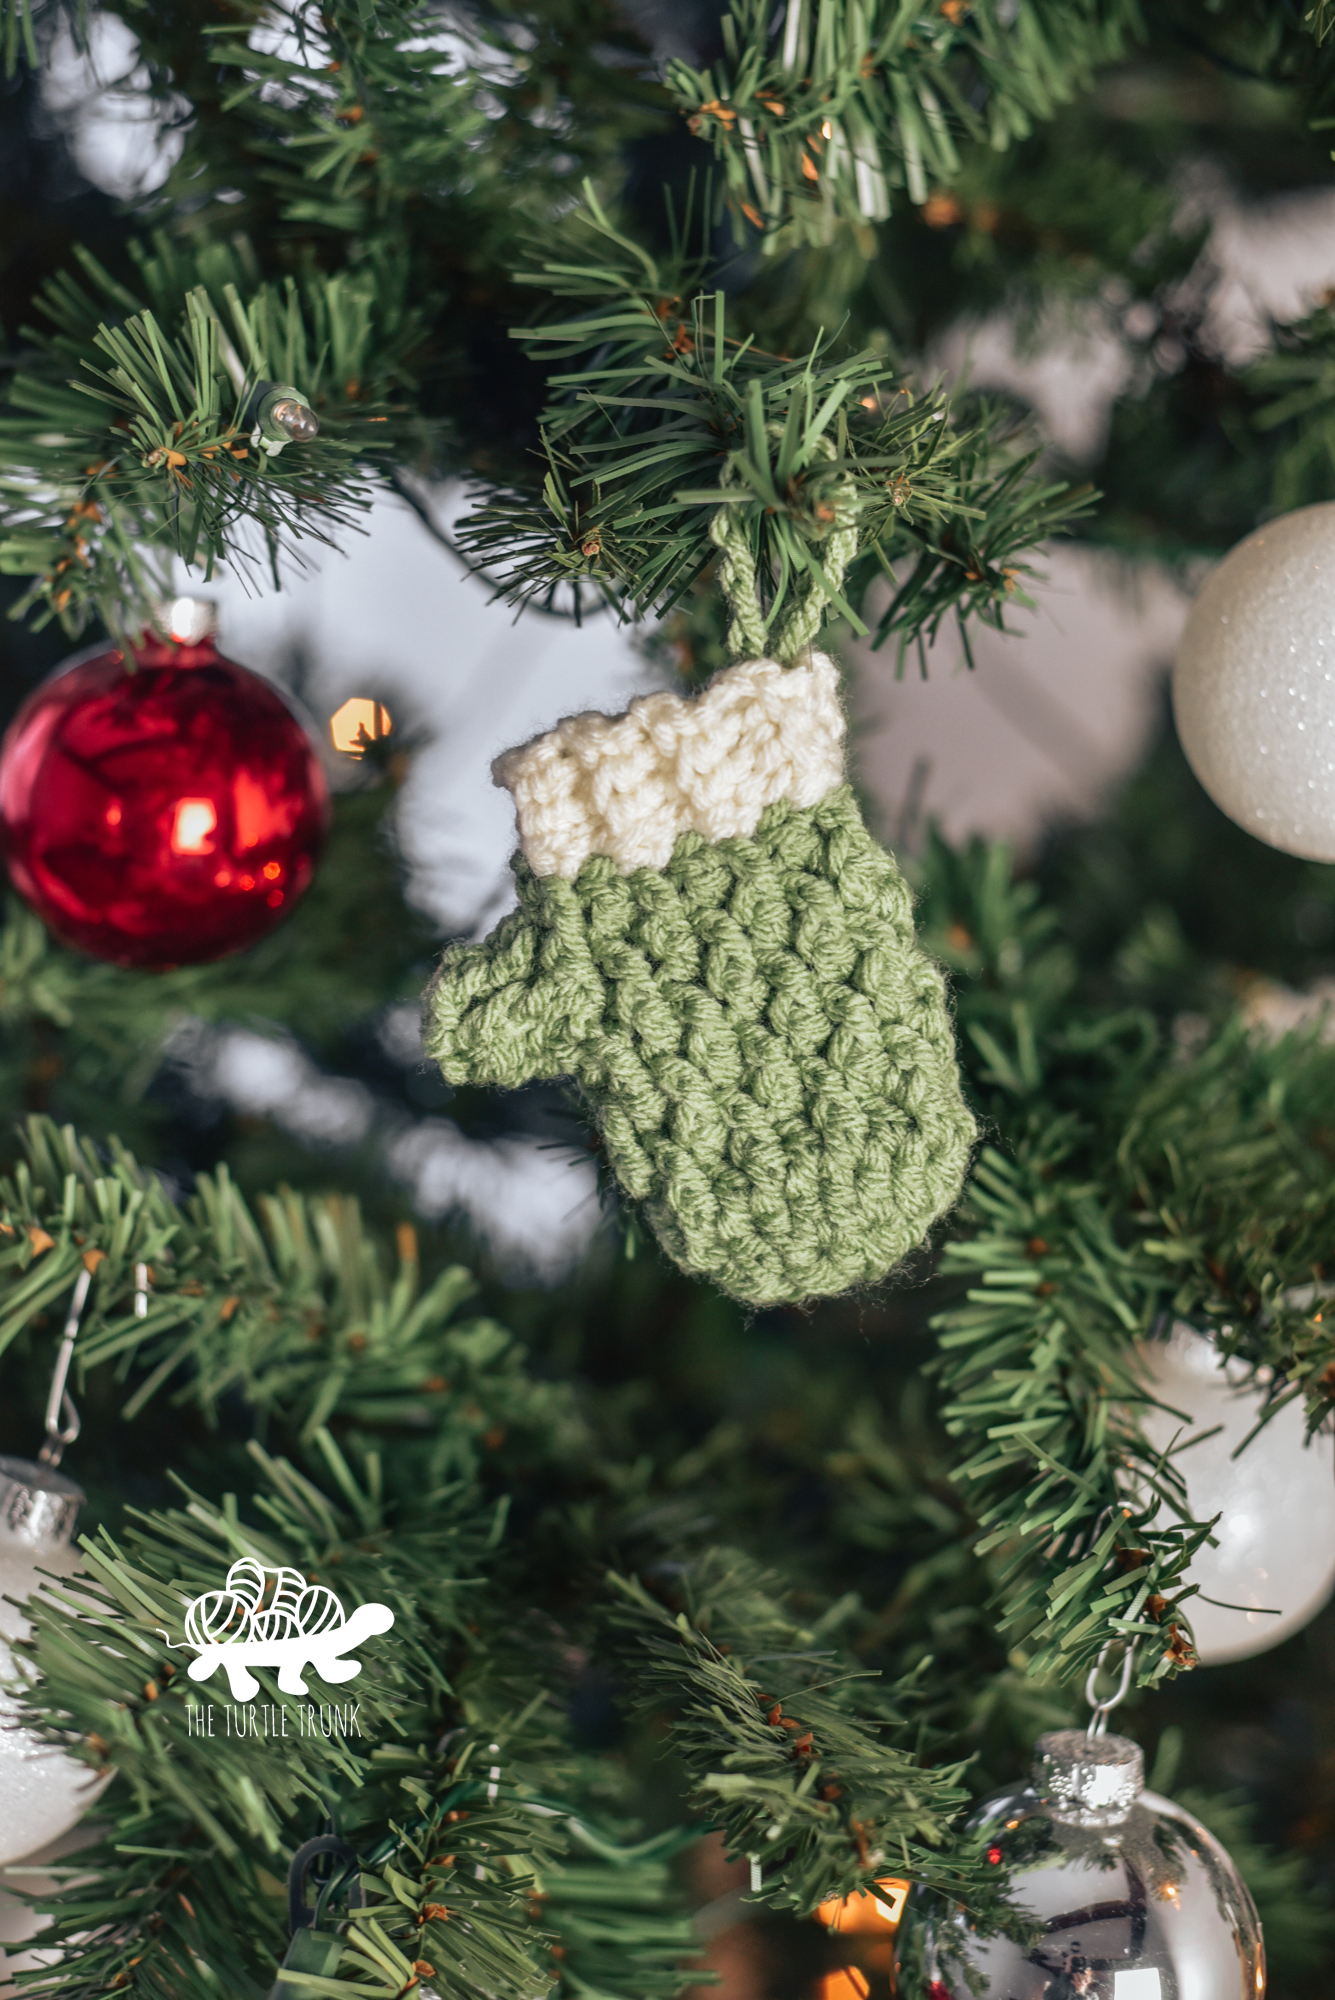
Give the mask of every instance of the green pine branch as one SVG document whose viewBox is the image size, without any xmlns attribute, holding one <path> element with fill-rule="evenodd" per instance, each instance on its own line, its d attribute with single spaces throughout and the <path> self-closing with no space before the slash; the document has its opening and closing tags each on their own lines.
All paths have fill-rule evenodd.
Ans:
<svg viewBox="0 0 1335 2000">
<path fill-rule="evenodd" d="M 1328 298 L 1297 322 L 1273 326 L 1274 348 L 1251 367 L 1244 380 L 1253 400 L 1252 425 L 1265 437 L 1270 455 L 1270 500 L 1275 512 L 1329 499 L 1335 483 L 1335 312 Z"/>
<path fill-rule="evenodd" d="M 608 6 L 553 0 L 527 8 L 518 33 L 514 18 L 485 6 L 470 8 L 442 38 L 440 12 L 424 0 L 390 0 L 371 9 L 355 0 L 273 6 L 245 0 L 225 23 L 206 26 L 208 58 L 224 72 L 221 128 L 201 135 L 178 170 L 172 192 L 192 187 L 201 164 L 211 185 L 255 179 L 286 226 L 327 236 L 342 259 L 389 232 L 402 242 L 433 286 L 446 277 L 451 252 L 474 273 L 512 263 L 523 230 L 542 229 L 582 175 L 607 169 L 618 144 L 663 120 L 663 92 L 649 81 L 647 52 Z M 443 286 L 435 303 L 449 307 Z"/>
<path fill-rule="evenodd" d="M 172 1996 L 267 1992 L 285 1943 L 283 1880 L 291 1851 L 332 1820 L 357 1850 L 366 1905 L 352 1914 L 334 1983 L 310 1990 L 392 1999 L 423 1980 L 448 2000 L 474 2000 L 478 1991 L 537 1995 L 548 1990 L 558 1941 L 570 1992 L 588 1991 L 585 1967 L 608 1972 L 610 1993 L 676 1993 L 690 1945 L 663 1864 L 682 1835 L 637 1847 L 568 1794 L 588 1781 L 541 1686 L 516 1702 L 508 1675 L 504 1604 L 490 1604 L 483 1572 L 498 1543 L 500 1523 L 461 1488 L 421 1490 L 415 1504 L 387 1513 L 378 1500 L 375 1456 L 361 1485 L 327 1431 L 319 1439 L 336 1500 L 288 1464 L 251 1447 L 260 1482 L 244 1509 L 229 1495 L 220 1507 L 187 1492 L 185 1506 L 137 1519 L 122 1536 L 83 1541 L 83 1575 L 35 1603 L 23 1655 L 37 1679 L 26 1703 L 30 1724 L 114 1781 L 97 1808 L 107 1835 L 81 1858 L 77 1879 L 56 1901 L 44 1942 L 60 1956 L 24 1981 L 35 1992 L 137 1991 Z M 374 1599 L 394 1610 L 393 1642 L 369 1642 L 354 1685 L 329 1689 L 310 1668 L 310 1697 L 285 1696 L 267 1668 L 242 1736 L 224 1678 L 194 1684 L 178 1658 L 185 1607 L 243 1554 L 334 1585 L 346 1608 Z M 636 1898 L 609 1932 L 590 1922 L 585 1903 L 625 1869 Z M 310 1707 L 357 1706 L 343 1731 L 309 1727 Z"/>
<path fill-rule="evenodd" d="M 959 498 L 951 508 L 915 514 L 903 507 L 894 525 L 895 533 L 876 538 L 855 579 L 879 572 L 893 591 L 875 627 L 874 648 L 895 639 L 899 674 L 911 647 L 916 648 L 922 672 L 926 673 L 925 646 L 935 642 L 946 619 L 954 618 L 968 664 L 972 667 L 971 628 L 973 622 L 1004 631 L 1009 607 L 1035 607 L 1024 585 L 1041 574 L 1032 552 L 1051 537 L 1065 532 L 1092 510 L 1098 497 L 1092 488 L 1035 476 L 1041 449 L 1030 445 L 1005 410 L 981 403 L 972 425 L 959 431 L 953 464 Z"/>
<path fill-rule="evenodd" d="M 421 333 L 392 260 L 351 273 L 264 284 L 244 241 L 189 250 L 161 236 L 138 254 L 142 294 L 130 293 L 83 251 L 78 256 L 90 290 L 65 273 L 49 284 L 38 303 L 54 331 L 28 334 L 35 351 L 10 385 L 10 415 L 0 419 L 0 569 L 35 579 L 16 613 L 40 606 L 39 625 L 55 614 L 74 632 L 94 613 L 120 632 L 163 590 L 172 554 L 210 575 L 217 562 L 273 574 L 301 537 L 326 543 L 355 523 L 373 496 L 367 467 L 402 452 L 421 427 L 402 401 L 403 366 Z M 320 418 L 319 437 L 287 444 L 260 436 L 253 414 L 256 386 L 266 382 L 293 388 Z"/>
<path fill-rule="evenodd" d="M 704 71 L 681 59 L 669 65 L 667 84 L 693 132 L 709 142 L 722 171 L 722 189 L 733 211 L 765 235 L 767 249 L 830 243 L 838 223 L 878 224 L 891 213 L 892 191 L 903 187 L 912 203 L 925 203 L 931 185 L 947 182 L 959 171 L 961 145 L 980 142 L 998 150 L 1023 137 L 1089 84 L 1097 66 L 1118 58 L 1141 29 L 1137 0 L 1024 0 L 1010 8 L 989 0 L 933 6 L 921 0 L 790 0 L 778 11 L 764 0 L 734 0 L 722 23 L 724 56 Z"/>
<path fill-rule="evenodd" d="M 438 30 L 438 16 L 417 0 L 391 0 L 372 9 L 336 3 L 319 11 L 304 5 L 238 8 L 241 19 L 209 25 L 208 54 L 228 75 L 221 109 L 256 149 L 259 179 L 273 190 L 284 222 L 317 227 L 341 238 L 370 236 L 382 230 L 406 198 L 459 181 L 486 128 L 486 115 L 477 101 L 478 78 L 472 67 L 422 61 L 422 41 Z"/>
<path fill-rule="evenodd" d="M 582 239 L 569 259 L 548 262 L 527 280 L 571 301 L 596 300 L 569 318 L 546 320 L 515 335 L 546 366 L 553 395 L 542 424 L 547 473 L 541 502 L 522 492 L 492 494 L 460 526 L 459 542 L 510 602 L 551 601 L 562 586 L 587 587 L 635 615 L 666 612 L 679 602 L 716 556 L 709 526 L 720 503 L 742 516 L 771 623 L 796 589 L 815 576 L 834 613 L 866 631 L 853 602 L 836 590 L 823 568 L 822 550 L 839 515 L 857 514 L 862 584 L 906 559 L 914 566 L 881 627 L 907 645 L 952 612 L 999 624 L 1033 545 L 1087 508 L 1089 495 L 1031 477 L 1034 454 L 1007 444 L 1001 413 L 982 406 L 971 428 L 957 430 L 940 392 L 917 393 L 900 371 L 875 352 L 846 356 L 825 336 L 802 358 L 769 354 L 731 332 L 724 294 L 700 291 L 701 267 L 680 249 L 668 263 L 657 260 L 612 225 L 589 187 Z"/>
<path fill-rule="evenodd" d="M 716 1546 L 695 1560 L 676 1564 L 652 1592 L 641 1580 L 613 1575 L 612 1625 L 625 1647 L 638 1706 L 672 1721 L 667 1741 L 685 1775 L 697 1807 L 723 1836 L 728 1853 L 752 1857 L 753 1893 L 763 1902 L 807 1914 L 825 1899 L 864 1889 L 886 1874 L 926 1883 L 994 1922 L 1000 1910 L 995 1869 L 958 1834 L 957 1821 L 969 1798 L 961 1764 L 930 1764 L 931 1734 L 921 1716 L 931 1661 L 897 1684 L 885 1685 L 837 1642 L 849 1605 L 835 1605 L 808 1627 L 783 1608 L 776 1579 L 734 1550 Z"/>
<path fill-rule="evenodd" d="M 94 1272 L 76 1347 L 75 1386 L 107 1367 L 124 1381 L 127 1419 L 164 1392 L 210 1413 L 233 1394 L 312 1453 L 327 1490 L 253 1447 L 264 1481 L 246 1509 L 191 1494 L 182 1512 L 141 1517 L 85 1546 L 87 1584 L 38 1617 L 30 1658 L 40 1677 L 29 1705 L 47 1733 L 117 1779 L 98 1812 L 112 1812 L 119 1917 L 109 1918 L 110 1869 L 60 1898 L 54 1944 L 69 1944 L 68 1977 L 163 1991 L 198 1958 L 249 1994 L 265 1957 L 280 1949 L 271 1883 L 333 1787 L 340 1825 L 369 1856 L 374 1895 L 337 1976 L 373 1996 L 407 1983 L 417 1954 L 439 1971 L 439 1939 L 402 1940 L 403 1908 L 436 1900 L 432 1855 L 468 1851 L 468 1875 L 501 1845 L 508 1858 L 484 1937 L 543 1955 L 554 1941 L 572 1992 L 669 1995 L 682 1985 L 688 1938 L 666 1867 L 686 1829 L 644 1851 L 570 1800 L 570 1752 L 549 1741 L 502 1801 L 536 1814 L 546 1838 L 486 1819 L 443 1833 L 443 1814 L 478 1811 L 474 1798 L 423 1767 L 443 1730 L 505 1741 L 492 1715 L 504 1695 L 516 1712 L 540 1700 L 531 1653 L 504 1660 L 535 1583 L 528 1563 L 503 1543 L 506 1497 L 482 1504 L 476 1482 L 489 1465 L 585 1463 L 592 1445 L 563 1388 L 528 1377 L 513 1342 L 490 1321 L 458 1319 L 472 1281 L 454 1269 L 420 1292 L 411 1231 L 400 1231 L 398 1272 L 392 1274 L 348 1202 L 283 1195 L 247 1207 L 221 1172 L 180 1205 L 120 1151 L 105 1161 L 71 1132 L 33 1120 L 22 1163 L 0 1196 L 0 1341 L 10 1343 L 59 1311 L 80 1271 Z M 763 1854 L 768 1896 L 802 1909 L 888 1871 L 921 1879 L 995 1916 L 996 1874 L 956 1838 L 953 1822 L 969 1798 L 960 1766 L 925 1761 L 942 1742 L 929 1722 L 928 1662 L 886 1689 L 836 1646 L 847 1603 L 806 1629 L 775 1602 L 769 1582 L 739 1558 L 715 1554 L 688 1569 L 689 1621 L 674 1621 L 636 1584 L 618 1585 L 619 1658 L 632 1704 L 646 1712 L 693 1687 L 678 1733 L 706 1823 Z M 251 1745 L 229 1759 L 225 1775 L 178 1741 L 196 1696 L 175 1658 L 184 1606 L 242 1554 L 294 1566 L 355 1602 L 372 1595 L 396 1608 L 393 1686 L 369 1693 L 369 1749 L 303 1747 L 272 1771 Z M 135 1315 L 138 1263 L 151 1265 L 146 1317 Z M 394 1886 L 390 1863 L 415 1885 Z"/>
<path fill-rule="evenodd" d="M 693 1828 L 673 1828 L 649 1840 L 617 1848 L 606 1832 L 571 1814 L 565 1818 L 566 1852 L 536 1865 L 530 1907 L 551 1942 L 552 1971 L 562 1980 L 558 1995 L 607 1996 L 607 2000 L 670 2000 L 686 1986 L 704 1982 L 693 1964 L 701 1947 L 683 1907 L 673 1861 L 699 1837 Z"/>
<path fill-rule="evenodd" d="M 104 1160 L 90 1143 L 42 1118 L 26 1126 L 24 1157 L 0 1189 L 0 1354 L 63 1301 L 83 1268 L 94 1272 L 75 1352 L 76 1385 L 101 1368 L 124 1386 L 123 1414 L 130 1420 L 157 1395 L 196 1407 L 213 1423 L 224 1400 L 238 1393 L 258 1418 L 274 1420 L 307 1442 L 334 1420 L 364 1431 L 422 1437 L 414 1475 L 433 1482 L 474 1475 L 508 1438 L 512 1451 L 540 1438 L 549 1457 L 575 1452 L 587 1440 L 568 1389 L 529 1377 L 514 1338 L 491 1318 L 460 1314 L 477 1287 L 468 1271 L 453 1265 L 423 1286 L 414 1229 L 401 1225 L 392 1264 L 351 1199 L 280 1191 L 247 1204 L 225 1170 L 200 1178 L 188 1203 L 172 1201 L 157 1178 L 116 1145 Z M 135 1312 L 140 1264 L 152 1274 L 144 1315 Z"/>
<path fill-rule="evenodd" d="M 1319 46 L 1324 44 L 1335 29 L 1335 5 L 1332 0 L 1316 0 L 1316 4 L 1311 7 L 1304 16 L 1304 25 L 1312 34 Z"/>
<path fill-rule="evenodd" d="M 960 971 L 959 1009 L 966 1070 L 995 1137 L 980 1155 L 962 1216 L 965 1231 L 945 1249 L 942 1266 L 964 1292 L 938 1319 L 944 1421 L 958 1448 L 954 1477 L 977 1523 L 976 1549 L 993 1567 L 1000 1627 L 1039 1677 L 1075 1682 L 1114 1632 L 1139 1642 L 1141 1681 L 1150 1683 L 1191 1663 L 1189 1558 L 1211 1528 L 1186 1514 L 1180 1470 L 1144 1444 L 1136 1414 L 1150 1399 L 1134 1351 L 1168 1315 L 1202 1327 L 1254 1369 L 1263 1420 L 1299 1396 L 1314 1430 L 1335 1402 L 1335 1341 L 1310 1287 L 1323 1284 L 1335 1214 L 1328 1139 L 1335 1110 L 1335 1054 L 1311 1032 L 1272 1043 L 1228 1022 L 1190 1060 L 1145 1009 L 1089 1005 L 1032 887 L 1010 884 L 1003 850 L 954 856 L 938 845 L 928 863 L 927 936 Z"/>
</svg>

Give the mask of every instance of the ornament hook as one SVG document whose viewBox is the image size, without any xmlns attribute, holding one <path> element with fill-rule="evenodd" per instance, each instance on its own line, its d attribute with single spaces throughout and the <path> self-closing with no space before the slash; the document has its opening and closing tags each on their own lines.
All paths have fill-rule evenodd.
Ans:
<svg viewBox="0 0 1335 2000">
<path fill-rule="evenodd" d="M 330 1916 L 330 1905 L 341 1900 L 349 1914 L 365 1906 L 356 1851 L 332 1832 L 303 1843 L 293 1856 L 288 1875 L 289 1923 L 290 1942 L 267 2000 L 299 2000 L 305 1988 L 287 1975 L 298 1974 L 308 1981 L 311 1976 L 328 1983 L 344 1958 L 348 1917 Z M 314 1876 L 318 1891 L 313 1907 L 306 1899 L 307 1876 Z"/>
<path fill-rule="evenodd" d="M 45 1441 L 38 1454 L 39 1462 L 53 1468 L 58 1467 L 66 1447 L 78 1438 L 82 1421 L 67 1387 L 68 1373 L 83 1311 L 92 1281 L 92 1273 L 86 1266 L 80 1273 L 72 1294 L 50 1387 L 45 1415 Z"/>
<path fill-rule="evenodd" d="M 290 1936 L 305 1928 L 321 1928 L 327 1903 L 342 1894 L 349 1909 L 363 1907 L 365 1899 L 358 1877 L 358 1856 L 351 1846 L 333 1833 L 312 1838 L 297 1849 L 289 1868 L 288 1881 L 288 1918 Z M 317 1900 L 313 1906 L 306 1901 L 308 1879 L 313 1873 L 317 1884 Z M 316 1862 L 323 1862 L 323 1868 L 316 1869 Z"/>
<path fill-rule="evenodd" d="M 1092 1711 L 1086 1733 L 1087 1740 L 1092 1741 L 1107 1734 L 1107 1715 L 1122 1702 L 1128 1694 L 1134 1669 L 1137 1647 L 1134 1641 L 1128 1642 L 1114 1638 L 1105 1643 L 1087 1677 L 1085 1688 L 1085 1698 Z M 1119 1680 L 1115 1690 L 1107 1699 L 1100 1701 L 1097 1692 L 1098 1676 L 1105 1670 L 1111 1650 L 1119 1643 L 1124 1647 Z"/>
</svg>

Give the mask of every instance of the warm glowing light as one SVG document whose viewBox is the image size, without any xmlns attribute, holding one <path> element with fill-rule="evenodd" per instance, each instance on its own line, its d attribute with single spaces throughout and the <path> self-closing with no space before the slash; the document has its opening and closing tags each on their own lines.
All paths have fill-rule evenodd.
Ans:
<svg viewBox="0 0 1335 2000">
<path fill-rule="evenodd" d="M 271 882 L 278 880 L 282 872 L 281 863 L 271 860 L 264 865 L 262 872 L 264 877 Z"/>
<path fill-rule="evenodd" d="M 832 122 L 827 120 L 822 123 L 821 130 L 822 137 L 828 141 L 832 135 Z"/>
<path fill-rule="evenodd" d="M 194 646 L 211 635 L 216 625 L 216 611 L 213 601 L 180 596 L 170 604 L 167 623 L 171 638 L 183 646 Z"/>
<path fill-rule="evenodd" d="M 896 1929 L 901 1919 L 910 1884 L 896 1878 L 885 1878 L 876 1882 L 874 1891 L 858 1892 L 843 1898 L 832 1898 L 821 1904 L 814 1913 L 817 1920 L 840 1933 L 862 1932 L 885 1933 Z"/>
<path fill-rule="evenodd" d="M 106 824 L 111 827 L 116 827 L 122 822 L 122 809 L 118 801 L 108 806 L 105 815 Z"/>
<path fill-rule="evenodd" d="M 232 787 L 236 847 L 241 850 L 252 849 L 271 840 L 275 830 L 273 803 L 268 786 L 254 778 L 247 770 L 237 770 Z"/>
<path fill-rule="evenodd" d="M 172 852 L 184 855 L 210 853 L 213 849 L 213 838 L 217 825 L 217 814 L 211 799 L 180 799 L 176 804 L 171 839 Z"/>
<path fill-rule="evenodd" d="M 367 739 L 377 740 L 390 734 L 393 726 L 391 714 L 384 705 L 363 697 L 353 697 L 343 703 L 330 719 L 330 732 L 335 749 L 356 756 L 363 755 Z"/>
<path fill-rule="evenodd" d="M 870 1982 L 864 1973 L 855 1966 L 839 1969 L 824 1976 L 815 1988 L 816 2000 L 866 2000 L 870 1992 Z"/>
</svg>

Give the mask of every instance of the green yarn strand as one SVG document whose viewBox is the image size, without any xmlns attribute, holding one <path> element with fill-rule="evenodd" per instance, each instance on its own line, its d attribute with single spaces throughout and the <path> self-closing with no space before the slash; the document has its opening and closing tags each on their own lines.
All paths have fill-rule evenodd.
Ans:
<svg viewBox="0 0 1335 2000">
<path fill-rule="evenodd" d="M 765 658 L 768 641 L 766 623 L 757 588 L 756 563 L 740 510 L 724 504 L 716 512 L 710 524 L 710 538 L 720 550 L 719 581 L 731 615 L 726 641 L 733 660 Z"/>
<path fill-rule="evenodd" d="M 857 552 L 858 531 L 855 517 L 832 529 L 823 546 L 822 569 L 828 589 L 822 590 L 813 578 L 796 597 L 776 636 L 773 657 L 782 663 L 790 663 L 804 656 L 814 643 L 826 619 L 828 603 L 841 589 L 848 568 Z"/>
<path fill-rule="evenodd" d="M 826 619 L 829 602 L 838 595 L 858 547 L 858 502 L 851 480 L 840 491 L 835 507 L 835 521 L 819 545 L 819 568 L 793 584 L 787 612 L 771 635 L 761 602 L 756 562 L 747 530 L 744 503 L 724 502 L 710 522 L 710 538 L 720 550 L 719 581 L 731 614 L 727 642 L 733 660 L 769 658 L 788 666 L 808 655 Z M 732 477 L 725 477 L 724 488 L 741 484 Z M 820 440 L 829 456 L 834 452 L 828 440 Z"/>
<path fill-rule="evenodd" d="M 675 1262 L 755 1306 L 838 1293 L 883 1277 L 913 1249 L 961 1191 L 975 1132 L 961 1095 L 942 975 L 914 942 L 910 893 L 894 860 L 865 831 L 851 788 L 841 786 L 807 809 L 781 802 L 767 808 L 754 835 L 708 843 L 699 834 L 682 834 L 666 869 L 621 873 L 611 858 L 591 856 L 574 879 L 535 876 L 517 859 L 521 906 L 483 945 L 450 947 L 427 999 L 426 1048 L 452 1083 L 501 1084 L 573 1074 L 583 1087 L 614 1170 Z"/>
</svg>

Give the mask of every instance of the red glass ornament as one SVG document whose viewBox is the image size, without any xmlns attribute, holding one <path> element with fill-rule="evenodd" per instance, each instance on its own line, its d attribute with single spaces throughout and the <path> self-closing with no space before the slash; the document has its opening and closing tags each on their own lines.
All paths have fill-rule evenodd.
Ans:
<svg viewBox="0 0 1335 2000">
<path fill-rule="evenodd" d="M 160 970 L 212 960 L 253 944 L 281 922 L 308 887 L 327 830 L 330 807 L 325 776 L 307 731 L 272 684 L 219 654 L 210 636 L 185 644 L 145 633 L 130 665 L 118 648 L 77 659 L 37 688 L 19 710 L 0 747 L 0 844 L 15 888 L 63 941 L 121 965 Z"/>
</svg>

